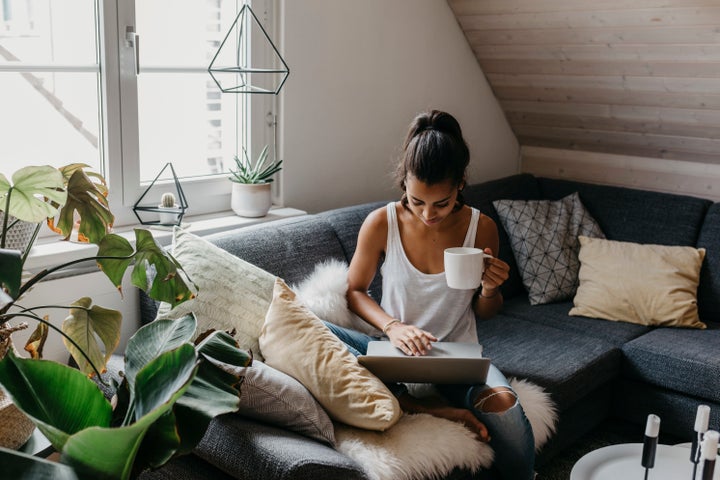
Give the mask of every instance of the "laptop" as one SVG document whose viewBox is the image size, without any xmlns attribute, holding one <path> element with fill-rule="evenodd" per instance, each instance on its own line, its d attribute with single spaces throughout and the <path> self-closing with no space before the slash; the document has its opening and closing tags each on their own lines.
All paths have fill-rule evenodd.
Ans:
<svg viewBox="0 0 720 480">
<path fill-rule="evenodd" d="M 491 360 L 482 356 L 482 345 L 475 343 L 443 342 L 432 342 L 432 348 L 425 356 L 407 356 L 388 341 L 370 341 L 368 347 L 367 354 L 359 356 L 358 361 L 381 380 L 385 382 L 398 382 L 448 384 L 483 384 L 486 380 Z"/>
</svg>

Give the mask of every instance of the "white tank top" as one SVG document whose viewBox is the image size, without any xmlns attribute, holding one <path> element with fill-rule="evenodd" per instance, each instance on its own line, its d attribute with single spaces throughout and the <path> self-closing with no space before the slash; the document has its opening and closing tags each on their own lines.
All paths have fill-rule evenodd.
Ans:
<svg viewBox="0 0 720 480">
<path fill-rule="evenodd" d="M 445 273 L 427 274 L 418 270 L 408 259 L 401 241 L 398 225 L 395 202 L 387 204 L 388 235 L 384 262 L 381 268 L 382 278 L 382 295 L 381 306 L 385 312 L 405 323 L 414 325 L 435 335 L 440 341 L 471 342 L 478 342 L 475 317 L 472 307 L 473 290 L 462 290 L 450 289 L 446 283 Z M 471 221 L 463 245 L 467 247 L 474 247 L 477 228 L 480 212 L 472 207 Z"/>
</svg>

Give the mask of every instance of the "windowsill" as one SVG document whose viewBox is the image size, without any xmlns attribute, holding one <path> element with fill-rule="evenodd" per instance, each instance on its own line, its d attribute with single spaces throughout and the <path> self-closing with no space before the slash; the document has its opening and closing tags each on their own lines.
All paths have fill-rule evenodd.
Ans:
<svg viewBox="0 0 720 480">
<path fill-rule="evenodd" d="M 181 226 L 189 232 L 199 236 L 205 236 L 242 227 L 268 222 L 284 218 L 305 215 L 304 211 L 287 207 L 273 207 L 265 217 L 253 218 L 240 217 L 229 211 L 212 214 L 185 217 Z M 26 261 L 25 270 L 32 272 L 36 272 L 44 268 L 93 256 L 97 250 L 97 246 L 92 244 L 58 240 L 57 237 L 36 243 Z M 134 245 L 134 228 L 145 228 L 151 231 L 156 241 L 163 246 L 169 245 L 172 241 L 172 233 L 173 227 L 146 225 L 126 226 L 112 231 L 127 239 Z"/>
</svg>

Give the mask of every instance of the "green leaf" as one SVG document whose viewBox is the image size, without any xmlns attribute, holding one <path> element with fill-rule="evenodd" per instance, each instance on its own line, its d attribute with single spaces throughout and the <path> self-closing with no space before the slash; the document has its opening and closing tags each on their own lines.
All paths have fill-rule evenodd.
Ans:
<svg viewBox="0 0 720 480">
<path fill-rule="evenodd" d="M 242 379 L 238 369 L 251 364 L 252 356 L 239 348 L 234 338 L 224 332 L 216 331 L 207 337 L 196 347 L 206 361 L 202 362 L 196 376 L 187 392 L 175 405 L 175 414 L 177 418 L 177 426 L 182 443 L 179 453 L 189 453 L 203 437 L 211 420 L 218 415 L 236 411 L 239 407 L 239 386 Z M 221 368 L 216 364 L 225 364 L 225 368 Z"/>
<path fill-rule="evenodd" d="M 187 300 L 194 298 L 195 294 L 189 287 L 180 273 L 182 269 L 177 261 L 158 244 L 149 231 L 142 229 L 135 229 L 136 239 L 136 246 L 135 263 L 131 277 L 134 285 L 146 291 L 153 299 L 170 303 L 173 307 Z"/>
<path fill-rule="evenodd" d="M 221 331 L 214 331 L 200 342 L 196 348 L 203 356 L 209 359 L 214 363 L 219 362 L 235 367 L 245 367 L 251 364 L 252 360 L 252 356 L 247 351 L 240 349 L 238 342 L 232 336 L 225 332 Z"/>
<path fill-rule="evenodd" d="M 234 156 L 234 160 L 236 165 L 236 170 L 229 171 L 233 176 L 228 178 L 232 181 L 237 183 L 250 184 L 270 183 L 274 179 L 268 178 L 281 169 L 282 160 L 271 163 L 266 165 L 269 153 L 268 150 L 269 146 L 265 145 L 254 164 L 250 159 L 246 149 L 243 147 L 243 157 Z"/>
<path fill-rule="evenodd" d="M 181 453 L 189 453 L 203 437 L 211 420 L 216 416 L 223 414 L 237 411 L 240 405 L 240 391 L 234 387 L 241 382 L 241 377 L 237 375 L 232 375 L 206 361 L 201 363 L 195 378 L 185 394 L 178 401 L 175 407 L 175 414 L 177 418 L 177 427 L 181 441 Z"/>
<path fill-rule="evenodd" d="M 4 448 L 0 448 L 0 463 L 3 467 L 3 478 L 18 480 L 79 480 L 79 478 L 72 468 L 63 464 L 46 460 L 35 456 Z"/>
<path fill-rule="evenodd" d="M 196 320 L 191 314 L 176 320 L 158 320 L 141 327 L 129 340 L 126 348 L 125 375 L 131 392 L 134 392 L 135 380 L 139 371 L 154 359 L 164 352 L 172 350 L 190 341 L 196 331 Z"/>
<path fill-rule="evenodd" d="M 193 345 L 185 344 L 179 348 L 165 353 L 151 362 L 138 373 L 136 388 L 139 394 L 140 403 L 136 406 L 135 412 L 145 412 L 145 415 L 139 414 L 136 422 L 122 427 L 114 428 L 88 428 L 70 437 L 62 452 L 62 459 L 73 466 L 87 478 L 100 479 L 129 479 L 140 446 L 144 437 L 153 424 L 169 412 L 177 400 L 184 395 L 196 372 L 197 357 Z M 144 465 L 135 465 L 135 470 L 139 471 Z M 166 447 L 158 445 L 162 450 Z"/>
<path fill-rule="evenodd" d="M 153 468 L 161 466 L 175 456 L 181 444 L 178 430 L 176 417 L 174 411 L 178 406 L 177 401 L 172 410 L 167 413 L 154 422 L 147 432 L 138 451 L 135 463 Z M 197 444 L 200 439 L 198 439 L 193 446 Z"/>
<path fill-rule="evenodd" d="M 108 193 L 108 190 L 106 182 L 104 178 L 101 174 L 94 172 L 84 170 L 92 167 L 90 165 L 81 163 L 74 163 L 59 168 L 59 170 L 63 176 L 66 184 L 68 184 L 72 176 L 77 170 L 81 170 L 89 177 L 98 181 L 95 182 L 95 188 L 101 196 L 107 197 Z"/>
<path fill-rule="evenodd" d="M 27 222 L 38 223 L 57 214 L 57 205 L 63 205 L 67 199 L 67 193 L 64 188 L 63 176 L 58 169 L 50 166 L 29 166 L 17 170 L 12 177 L 12 185 L 4 175 L 0 174 L 0 210 L 5 210 L 7 196 L 10 196 L 9 214 Z"/>
<path fill-rule="evenodd" d="M 67 186 L 67 202 L 61 209 L 56 229 L 50 221 L 51 228 L 64 235 L 66 240 L 70 237 L 74 224 L 74 215 L 76 211 L 80 217 L 79 234 L 83 235 L 92 243 L 98 244 L 108 232 L 114 221 L 114 217 L 109 208 L 107 197 L 107 189 L 101 176 L 93 175 L 96 179 L 100 178 L 100 184 L 94 181 L 82 170 L 86 166 L 79 164 L 74 164 L 66 168 L 61 175 L 70 175 L 66 178 Z"/>
<path fill-rule="evenodd" d="M 102 239 L 98 245 L 98 249 L 97 256 L 102 257 L 110 256 L 111 257 L 129 257 L 125 259 L 98 259 L 97 262 L 99 267 L 122 294 L 122 280 L 127 269 L 130 265 L 133 259 L 134 249 L 128 240 L 121 236 L 114 234 L 108 234 Z"/>
<path fill-rule="evenodd" d="M 16 250 L 4 249 L 0 249 L 0 290 L 6 289 L 12 299 L 16 299 L 18 295 L 22 280 L 22 253 Z M 10 301 L 3 297 L 0 300 L 0 310 Z"/>
<path fill-rule="evenodd" d="M 84 429 L 94 426 L 108 427 L 112 413 L 111 407 L 95 383 L 79 371 L 53 361 L 24 359 L 16 357 L 11 349 L 0 363 L 0 383 L 12 398 L 16 406 L 29 416 L 57 450 L 61 450 L 70 436 Z"/>
<path fill-rule="evenodd" d="M 62 328 L 63 332 L 75 342 L 85 353 L 96 367 L 103 373 L 105 365 L 117 347 L 121 336 L 122 316 L 120 312 L 95 305 L 92 305 L 92 300 L 86 296 L 71 304 L 79 308 L 70 308 L 70 314 L 63 323 Z M 63 337 L 64 344 L 77 363 L 81 371 L 87 374 L 93 374 L 94 370 L 87 360 L 73 344 Z M 98 337 L 103 345 L 103 349 L 98 342 Z"/>
<path fill-rule="evenodd" d="M 185 384 L 195 376 L 197 368 L 197 354 L 193 345 L 186 343 L 179 347 L 161 354 L 150 362 L 138 372 L 135 381 L 135 389 L 134 408 L 135 418 L 139 419 L 165 403 L 170 401 L 175 392 L 184 387 L 189 388 Z"/>
</svg>

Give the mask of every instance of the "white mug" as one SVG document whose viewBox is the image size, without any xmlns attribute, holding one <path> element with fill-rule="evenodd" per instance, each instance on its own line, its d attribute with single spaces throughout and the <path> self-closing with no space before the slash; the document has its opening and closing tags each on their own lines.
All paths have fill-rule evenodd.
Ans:
<svg viewBox="0 0 720 480">
<path fill-rule="evenodd" d="M 492 258 L 492 256 L 484 253 L 482 249 L 470 247 L 455 247 L 444 250 L 444 263 L 447 286 L 454 289 L 476 289 L 481 286 L 485 258 Z"/>
</svg>

